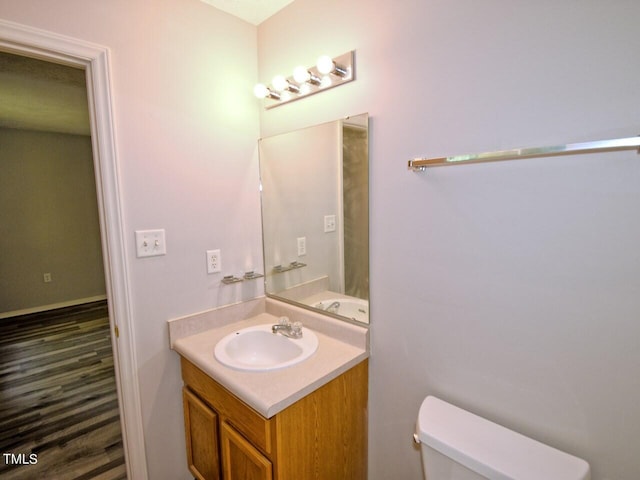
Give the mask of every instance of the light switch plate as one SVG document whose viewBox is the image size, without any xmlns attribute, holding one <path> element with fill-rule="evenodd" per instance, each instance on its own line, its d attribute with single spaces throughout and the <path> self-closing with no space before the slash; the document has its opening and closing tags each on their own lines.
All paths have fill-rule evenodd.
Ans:
<svg viewBox="0 0 640 480">
<path fill-rule="evenodd" d="M 158 229 L 156 230 L 139 230 L 135 231 L 136 247 L 136 254 L 138 258 L 162 255 L 166 255 L 165 229 Z"/>
</svg>

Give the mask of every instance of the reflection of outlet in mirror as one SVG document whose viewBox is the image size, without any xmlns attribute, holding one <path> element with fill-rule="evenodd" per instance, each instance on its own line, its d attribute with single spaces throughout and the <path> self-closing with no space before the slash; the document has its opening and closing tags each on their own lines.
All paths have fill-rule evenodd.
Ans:
<svg viewBox="0 0 640 480">
<path fill-rule="evenodd" d="M 52 279 L 51 273 L 44 273 L 43 275 L 43 279 L 44 283 L 49 283 L 53 280 Z"/>
<path fill-rule="evenodd" d="M 325 215 L 324 218 L 324 231 L 325 233 L 330 232 L 334 232 L 336 229 L 336 216 L 334 215 Z"/>
<path fill-rule="evenodd" d="M 136 230 L 135 232 L 137 257 L 146 257 L 166 254 L 165 231 L 164 229 L 159 229 L 157 230 Z"/>
<path fill-rule="evenodd" d="M 297 240 L 297 252 L 298 256 L 301 256 L 306 255 L 306 237 L 298 237 Z"/>
</svg>

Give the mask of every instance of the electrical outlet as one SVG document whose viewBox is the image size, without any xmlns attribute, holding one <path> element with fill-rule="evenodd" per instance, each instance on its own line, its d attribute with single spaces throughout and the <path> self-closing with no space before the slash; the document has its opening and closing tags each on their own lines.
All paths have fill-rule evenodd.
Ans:
<svg viewBox="0 0 640 480">
<path fill-rule="evenodd" d="M 221 253 L 219 249 L 209 250 L 206 252 L 207 264 L 207 271 L 209 274 L 221 272 L 222 268 L 221 263 Z"/>
<path fill-rule="evenodd" d="M 135 231 L 137 257 L 147 257 L 151 256 L 166 255 L 165 229 L 159 229 L 157 230 L 139 230 Z"/>
<path fill-rule="evenodd" d="M 306 255 L 306 237 L 298 237 L 297 240 L 297 252 L 298 256 L 302 256 Z"/>
<path fill-rule="evenodd" d="M 324 233 L 333 232 L 336 230 L 336 216 L 334 215 L 325 215 L 324 218 Z"/>
<path fill-rule="evenodd" d="M 52 277 L 51 273 L 44 273 L 43 275 L 43 279 L 44 283 L 48 283 L 52 282 Z"/>
</svg>

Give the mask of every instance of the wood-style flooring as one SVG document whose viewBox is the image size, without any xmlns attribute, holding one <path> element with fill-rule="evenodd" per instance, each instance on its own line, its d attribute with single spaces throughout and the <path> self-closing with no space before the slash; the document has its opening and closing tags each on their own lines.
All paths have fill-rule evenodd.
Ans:
<svg viewBox="0 0 640 480">
<path fill-rule="evenodd" d="M 111 480 L 126 479 L 126 474 L 118 408 L 108 314 L 106 302 L 96 302 L 90 304 L 0 320 L 0 480 Z"/>
</svg>

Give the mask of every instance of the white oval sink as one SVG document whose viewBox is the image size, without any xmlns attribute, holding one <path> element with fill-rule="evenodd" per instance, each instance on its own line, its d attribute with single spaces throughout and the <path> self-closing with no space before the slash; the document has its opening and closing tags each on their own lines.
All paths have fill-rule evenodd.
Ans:
<svg viewBox="0 0 640 480">
<path fill-rule="evenodd" d="M 246 328 L 236 331 L 222 338 L 216 345 L 214 352 L 216 359 L 225 365 L 239 370 L 264 371 L 279 369 L 299 363 L 313 355 L 318 348 L 318 339 L 314 332 L 303 327 L 303 336 L 299 340 L 286 337 L 280 333 L 276 334 L 272 333 L 272 324 L 266 324 Z"/>
</svg>

